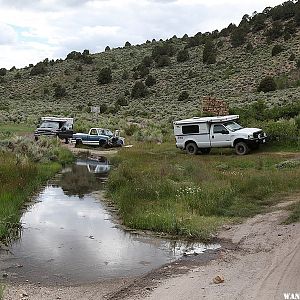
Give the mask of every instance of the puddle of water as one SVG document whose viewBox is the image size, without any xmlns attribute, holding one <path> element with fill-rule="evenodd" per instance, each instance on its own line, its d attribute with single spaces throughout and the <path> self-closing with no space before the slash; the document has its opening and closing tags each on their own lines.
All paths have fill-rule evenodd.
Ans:
<svg viewBox="0 0 300 300">
<path fill-rule="evenodd" d="M 92 192 L 103 189 L 103 183 L 109 170 L 109 163 L 105 160 L 100 162 L 80 160 L 73 166 L 65 170 L 52 182 L 47 185 L 37 198 L 38 202 L 31 206 L 23 215 L 21 219 L 23 227 L 20 238 L 12 244 L 10 249 L 14 256 L 6 258 L 13 267 L 8 270 L 15 273 L 16 277 L 34 281 L 58 282 L 63 283 L 81 283 L 92 282 L 102 279 L 141 275 L 164 264 L 178 259 L 183 253 L 201 253 L 208 249 L 216 249 L 220 245 L 189 244 L 179 242 L 141 236 L 124 231 L 116 226 L 102 203 Z"/>
</svg>

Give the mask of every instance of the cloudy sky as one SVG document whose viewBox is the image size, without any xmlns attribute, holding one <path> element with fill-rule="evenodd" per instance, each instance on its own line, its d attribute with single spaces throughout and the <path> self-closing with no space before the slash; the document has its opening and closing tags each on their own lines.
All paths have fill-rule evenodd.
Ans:
<svg viewBox="0 0 300 300">
<path fill-rule="evenodd" d="M 225 27 L 232 22 L 238 24 L 244 14 L 248 13 L 250 15 L 255 11 L 261 12 L 265 7 L 277 5 L 284 1 L 278 0 L 152 0 L 0 0 L 0 67 L 23 67 L 31 63 L 35 63 L 47 57 L 50 59 L 65 58 L 68 53 L 74 50 L 81 51 L 88 48 L 92 53 L 103 51 L 107 44 L 111 47 L 123 46 L 127 40 L 134 44 L 142 43 L 148 40 L 169 38 L 176 34 L 179 38 L 186 33 L 191 36 L 200 31 L 204 32 Z"/>
</svg>

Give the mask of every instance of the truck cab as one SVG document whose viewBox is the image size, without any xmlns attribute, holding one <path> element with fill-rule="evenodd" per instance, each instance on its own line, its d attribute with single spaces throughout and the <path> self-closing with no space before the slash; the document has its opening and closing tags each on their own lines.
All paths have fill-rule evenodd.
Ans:
<svg viewBox="0 0 300 300">
<path fill-rule="evenodd" d="M 230 116 L 206 117 L 201 118 L 197 117 L 189 119 L 182 120 L 174 122 L 174 134 L 176 138 L 176 147 L 186 151 L 190 154 L 196 154 L 200 151 L 204 154 L 208 154 L 212 148 L 219 148 L 223 147 L 228 148 L 234 148 L 237 155 L 245 155 L 252 149 L 257 148 L 261 143 L 265 143 L 266 139 L 266 135 L 260 128 L 244 128 L 235 121 L 239 119 L 239 115 L 228 115 Z"/>
<path fill-rule="evenodd" d="M 65 139 L 65 142 L 68 143 L 68 141 L 73 135 L 73 125 L 74 121 L 73 118 L 57 117 L 43 117 L 41 118 L 41 122 L 40 124 L 34 132 L 35 141 L 36 139 L 37 141 L 39 137 L 43 135 L 46 136 L 56 136 L 61 139 Z"/>
</svg>

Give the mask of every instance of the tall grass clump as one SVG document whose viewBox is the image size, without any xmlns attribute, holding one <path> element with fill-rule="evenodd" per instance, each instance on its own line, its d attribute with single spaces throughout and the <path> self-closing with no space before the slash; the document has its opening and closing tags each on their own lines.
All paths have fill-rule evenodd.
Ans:
<svg viewBox="0 0 300 300">
<path fill-rule="evenodd" d="M 1 142 L 0 151 L 0 240 L 7 242 L 12 237 L 18 233 L 20 213 L 23 204 L 45 181 L 58 172 L 63 164 L 69 163 L 73 160 L 73 156 L 68 150 L 60 148 L 58 143 L 54 141 L 41 140 L 40 142 L 36 143 L 29 139 L 14 138 L 16 139 Z"/>
<path fill-rule="evenodd" d="M 5 290 L 4 284 L 3 286 L 0 282 L 0 300 L 4 299 L 4 288 Z"/>
<path fill-rule="evenodd" d="M 216 149 L 210 156 L 191 156 L 185 155 L 168 143 L 159 144 L 149 143 L 147 144 L 137 144 L 134 148 L 122 150 L 115 159 L 116 166 L 109 176 L 108 187 L 108 193 L 118 208 L 125 225 L 133 228 L 167 233 L 171 235 L 180 235 L 193 238 L 208 239 L 217 228 L 225 222 L 230 222 L 243 217 L 247 217 L 263 211 L 270 206 L 275 204 L 279 198 L 273 196 L 280 193 L 300 190 L 300 167 L 280 169 L 276 167 L 283 160 L 274 154 L 264 156 L 255 154 L 244 157 L 240 157 L 230 154 L 220 155 Z"/>
</svg>

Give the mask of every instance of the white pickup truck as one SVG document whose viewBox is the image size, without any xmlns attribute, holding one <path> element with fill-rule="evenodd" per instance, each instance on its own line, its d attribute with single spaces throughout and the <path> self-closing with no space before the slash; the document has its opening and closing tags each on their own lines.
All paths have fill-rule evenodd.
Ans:
<svg viewBox="0 0 300 300">
<path fill-rule="evenodd" d="M 237 155 L 245 155 L 252 149 L 258 148 L 260 144 L 266 142 L 266 134 L 261 129 L 255 128 L 244 128 L 234 121 L 239 119 L 239 115 L 227 115 L 229 116 L 207 117 L 196 117 L 189 119 L 182 120 L 174 122 L 174 134 L 176 138 L 176 147 L 186 151 L 190 154 L 197 154 L 199 151 L 204 154 L 208 154 L 212 148 L 219 148 L 221 147 L 234 148 Z"/>
</svg>

